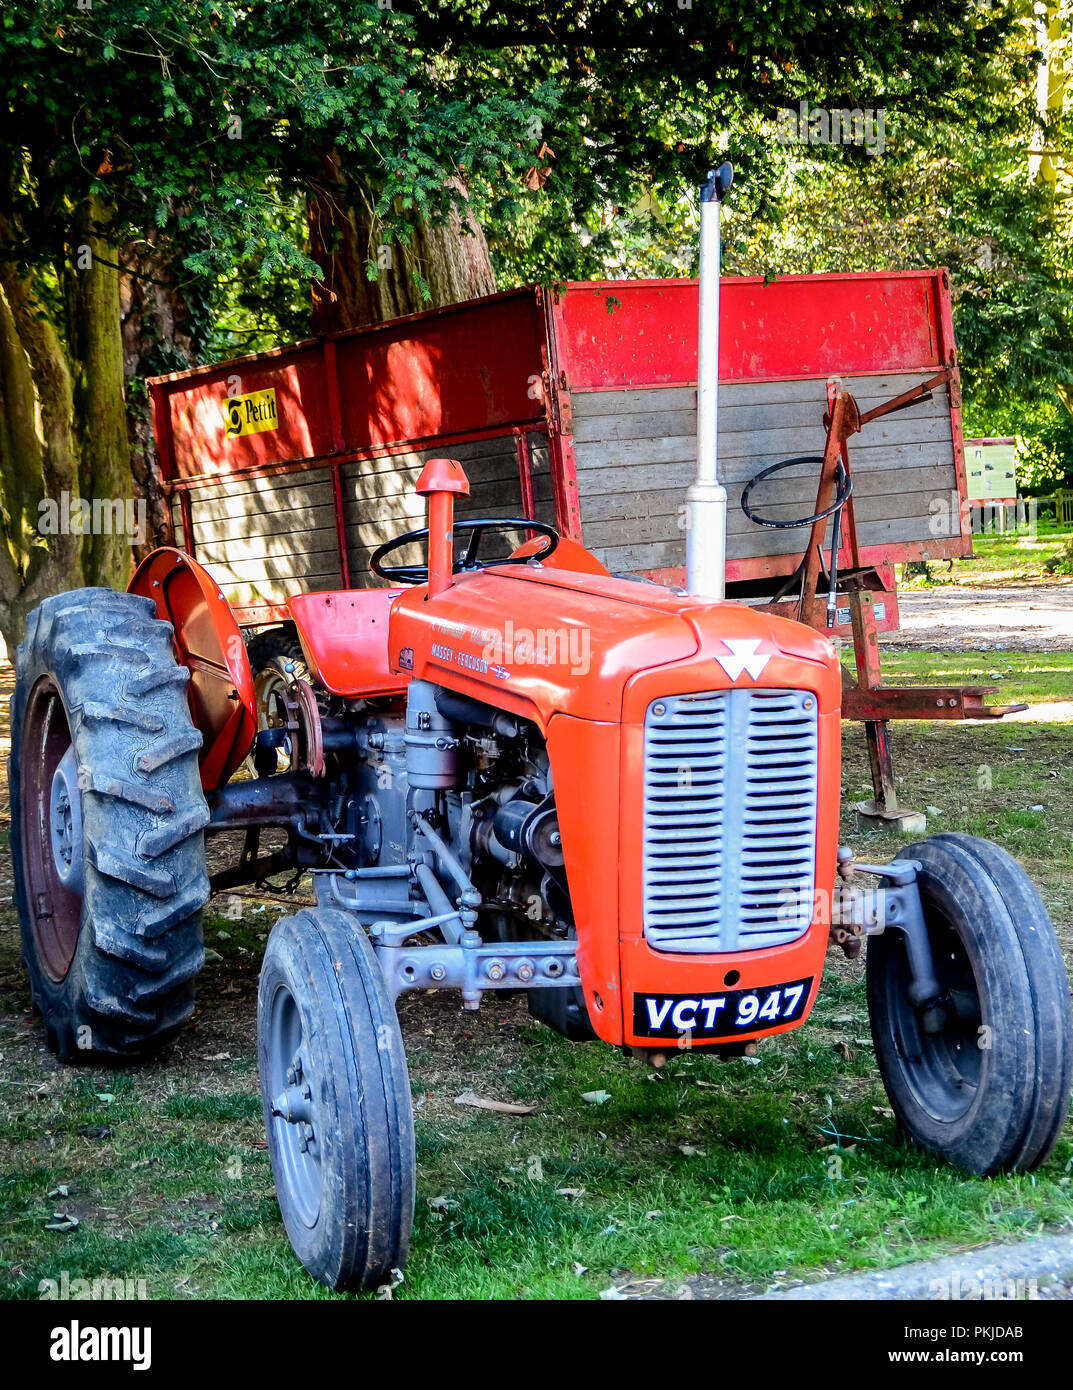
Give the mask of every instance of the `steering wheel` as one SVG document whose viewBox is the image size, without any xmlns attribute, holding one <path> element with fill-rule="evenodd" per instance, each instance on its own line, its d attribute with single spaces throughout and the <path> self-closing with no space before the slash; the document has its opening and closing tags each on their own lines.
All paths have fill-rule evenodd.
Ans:
<svg viewBox="0 0 1073 1390">
<path fill-rule="evenodd" d="M 482 536 L 490 530 L 513 530 L 532 531 L 546 538 L 548 544 L 535 554 L 516 556 L 490 562 L 494 564 L 527 564 L 532 561 L 543 562 L 557 549 L 560 537 L 554 527 L 531 519 L 507 518 L 481 518 L 455 521 L 452 531 L 472 533 L 469 542 L 452 567 L 452 573 L 482 569 L 476 558 Z M 424 527 L 396 537 L 379 546 L 370 557 L 370 568 L 374 574 L 392 583 L 423 584 L 428 581 L 428 565 L 407 565 L 385 566 L 382 562 L 388 555 L 409 544 L 427 540 L 430 528 Z"/>
</svg>

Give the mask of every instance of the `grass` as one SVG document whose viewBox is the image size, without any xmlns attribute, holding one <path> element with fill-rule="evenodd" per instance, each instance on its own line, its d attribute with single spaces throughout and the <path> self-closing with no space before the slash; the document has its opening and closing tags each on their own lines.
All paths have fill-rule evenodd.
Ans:
<svg viewBox="0 0 1073 1390">
<path fill-rule="evenodd" d="M 937 652 L 885 648 L 882 652 L 882 668 L 885 682 L 892 685 L 934 684 L 939 685 L 980 685 L 997 687 L 995 693 L 986 698 L 993 704 L 1024 703 L 1030 706 L 1046 703 L 1073 702 L 1073 652 Z M 844 652 L 843 660 L 852 673 L 854 669 L 852 647 Z"/>
<path fill-rule="evenodd" d="M 1067 1129 L 1047 1165 L 1036 1175 L 974 1180 L 911 1148 L 896 1128 L 874 1066 L 861 967 L 832 956 L 819 1003 L 803 1029 L 762 1045 L 757 1058 L 723 1062 L 686 1052 L 657 1074 L 601 1044 L 571 1045 L 529 1019 L 520 997 L 489 998 L 479 1015 L 463 1014 L 449 993 L 410 996 L 402 1004 L 416 1115 L 419 1194 L 411 1257 L 396 1298 L 594 1298 L 612 1286 L 671 1290 L 695 1280 L 711 1295 L 735 1295 L 829 1272 L 879 1267 L 1073 1224 L 1073 1132 Z M 235 898 L 207 922 L 206 941 L 215 954 L 202 979 L 196 1023 L 160 1062 L 122 1072 L 61 1067 L 42 1049 L 39 1027 L 28 1019 L 11 913 L 0 922 L 0 1249 L 10 1297 L 34 1298 L 44 1278 L 144 1277 L 150 1298 L 337 1298 L 309 1281 L 289 1250 L 279 1218 L 261 1124 L 253 1018 L 259 951 L 280 906 Z M 1019 857 L 1036 879 L 1073 961 L 1073 724 L 895 725 L 892 739 L 902 803 L 928 809 L 932 829 L 961 829 L 995 839 Z M 1070 671 L 1069 655 L 979 654 L 890 653 L 883 659 L 894 675 L 956 680 L 1003 674 L 1003 698 L 1051 701 Z M 893 857 L 902 842 L 892 832 L 858 831 L 850 805 L 870 793 L 863 733 L 847 725 L 843 776 L 844 834 L 868 860 Z M 516 1118 L 458 1106 L 454 1098 L 469 1087 L 483 1095 L 537 1102 L 538 1114 Z M 80 1225 L 64 1233 L 45 1229 L 56 1211 L 76 1216 Z M 582 1099 L 592 1090 L 610 1093 L 602 1106 Z"/>
<path fill-rule="evenodd" d="M 1020 535 L 1013 533 L 976 534 L 973 538 L 973 558 L 953 560 L 948 569 L 942 561 L 930 562 L 928 580 L 906 578 L 901 581 L 910 586 L 921 585 L 931 586 L 949 584 L 989 586 L 1007 584 L 1053 583 L 1062 582 L 1062 576 L 1050 573 L 1046 568 L 1047 561 L 1056 556 L 1073 534 L 1068 528 L 1057 528 L 1051 519 L 1039 519 L 1033 535 Z"/>
</svg>

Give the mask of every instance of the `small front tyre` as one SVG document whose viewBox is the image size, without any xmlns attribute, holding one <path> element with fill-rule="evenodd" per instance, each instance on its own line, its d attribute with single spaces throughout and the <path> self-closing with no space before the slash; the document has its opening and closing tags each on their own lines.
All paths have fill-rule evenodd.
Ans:
<svg viewBox="0 0 1073 1390">
<path fill-rule="evenodd" d="M 270 936 L 261 971 L 258 1001 L 258 1046 L 263 1109 L 280 1210 L 292 1248 L 308 1272 L 332 1289 L 371 1289 L 383 1284 L 405 1263 L 414 1210 L 415 1164 L 412 1106 L 403 1044 L 395 1009 L 374 951 L 360 924 L 346 913 L 315 908 L 278 921 Z"/>
<path fill-rule="evenodd" d="M 904 1128 L 916 1142 L 974 1174 L 1033 1170 L 1049 1156 L 1069 1113 L 1073 1048 L 1068 979 L 1054 930 L 1040 897 L 1024 869 L 1000 847 L 965 834 L 934 835 L 901 851 L 899 858 L 921 863 L 917 879 L 938 981 L 942 988 L 937 1029 L 925 1027 L 925 1017 L 909 1000 L 909 966 L 903 934 L 892 928 L 869 939 L 866 970 L 870 1020 L 878 1061 L 891 1105 Z"/>
</svg>

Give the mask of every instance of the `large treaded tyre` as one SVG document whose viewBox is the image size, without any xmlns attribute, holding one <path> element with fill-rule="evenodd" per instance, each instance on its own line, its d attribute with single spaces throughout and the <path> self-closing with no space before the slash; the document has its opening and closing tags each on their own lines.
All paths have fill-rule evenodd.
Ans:
<svg viewBox="0 0 1073 1390">
<path fill-rule="evenodd" d="M 908 999 L 908 966 L 903 934 L 892 929 L 869 939 L 866 972 L 872 1033 L 885 1086 L 898 1119 L 916 1142 L 975 1174 L 1033 1170 L 1048 1157 L 1069 1114 L 1073 1045 L 1068 978 L 1054 930 L 1042 901 L 1024 869 L 1001 847 L 966 834 L 942 833 L 904 848 L 898 858 L 921 862 L 918 882 L 937 975 L 944 992 L 944 1026 L 930 1034 Z"/>
<path fill-rule="evenodd" d="M 23 953 L 49 1045 L 67 1060 L 132 1058 L 157 1050 L 188 1022 L 193 1010 L 193 981 L 203 962 L 201 911 L 209 896 L 203 830 L 210 817 L 197 770 L 201 736 L 193 724 L 187 700 L 188 671 L 176 661 L 170 624 L 157 619 L 151 599 L 108 589 L 86 589 L 49 598 L 30 614 L 25 639 L 17 649 L 9 775 L 15 896 L 22 926 Z M 66 848 L 50 824 L 58 813 L 54 771 L 72 744 L 79 788 L 68 811 Z M 70 880 L 72 824 L 80 882 Z"/>
<path fill-rule="evenodd" d="M 276 922 L 263 959 L 258 996 L 258 1054 L 265 1123 L 280 1209 L 293 1251 L 316 1280 L 333 1289 L 371 1289 L 380 1285 L 405 1264 L 414 1211 L 415 1167 L 413 1114 L 403 1042 L 393 1001 L 371 944 L 357 919 L 337 910 L 308 909 Z"/>
</svg>

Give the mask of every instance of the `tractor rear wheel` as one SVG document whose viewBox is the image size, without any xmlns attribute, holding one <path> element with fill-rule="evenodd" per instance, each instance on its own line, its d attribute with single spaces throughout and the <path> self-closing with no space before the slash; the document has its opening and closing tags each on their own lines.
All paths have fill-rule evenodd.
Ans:
<svg viewBox="0 0 1073 1390">
<path fill-rule="evenodd" d="M 193 1011 L 193 981 L 204 960 L 200 912 L 209 895 L 202 830 L 210 819 L 197 768 L 201 735 L 193 726 L 186 695 L 189 672 L 175 661 L 171 624 L 157 620 L 151 599 L 107 589 L 88 589 L 49 598 L 30 614 L 25 641 L 18 646 L 9 775 L 15 896 L 22 925 L 23 954 L 50 1045 L 65 1058 L 129 1058 L 157 1049 L 188 1021 Z"/>
<path fill-rule="evenodd" d="M 270 935 L 263 962 L 258 993 L 258 1049 L 264 1117 L 280 1209 L 292 1248 L 311 1275 L 331 1289 L 370 1289 L 382 1284 L 405 1263 L 414 1210 L 415 1162 L 412 1105 L 403 1043 L 394 1006 L 373 948 L 357 920 L 337 910 L 307 909 L 277 922 Z"/>
<path fill-rule="evenodd" d="M 892 928 L 868 940 L 866 973 L 872 1033 L 885 1086 L 897 1118 L 915 1141 L 974 1174 L 1032 1170 L 1048 1158 L 1069 1112 L 1073 1047 L 1068 980 L 1054 929 L 1036 889 L 1022 867 L 1000 847 L 969 835 L 939 834 L 905 848 L 898 857 L 921 863 L 918 881 L 937 976 L 943 989 L 940 1010 L 927 1029 L 921 1012 L 909 1000 L 909 963 L 902 934 Z"/>
</svg>

